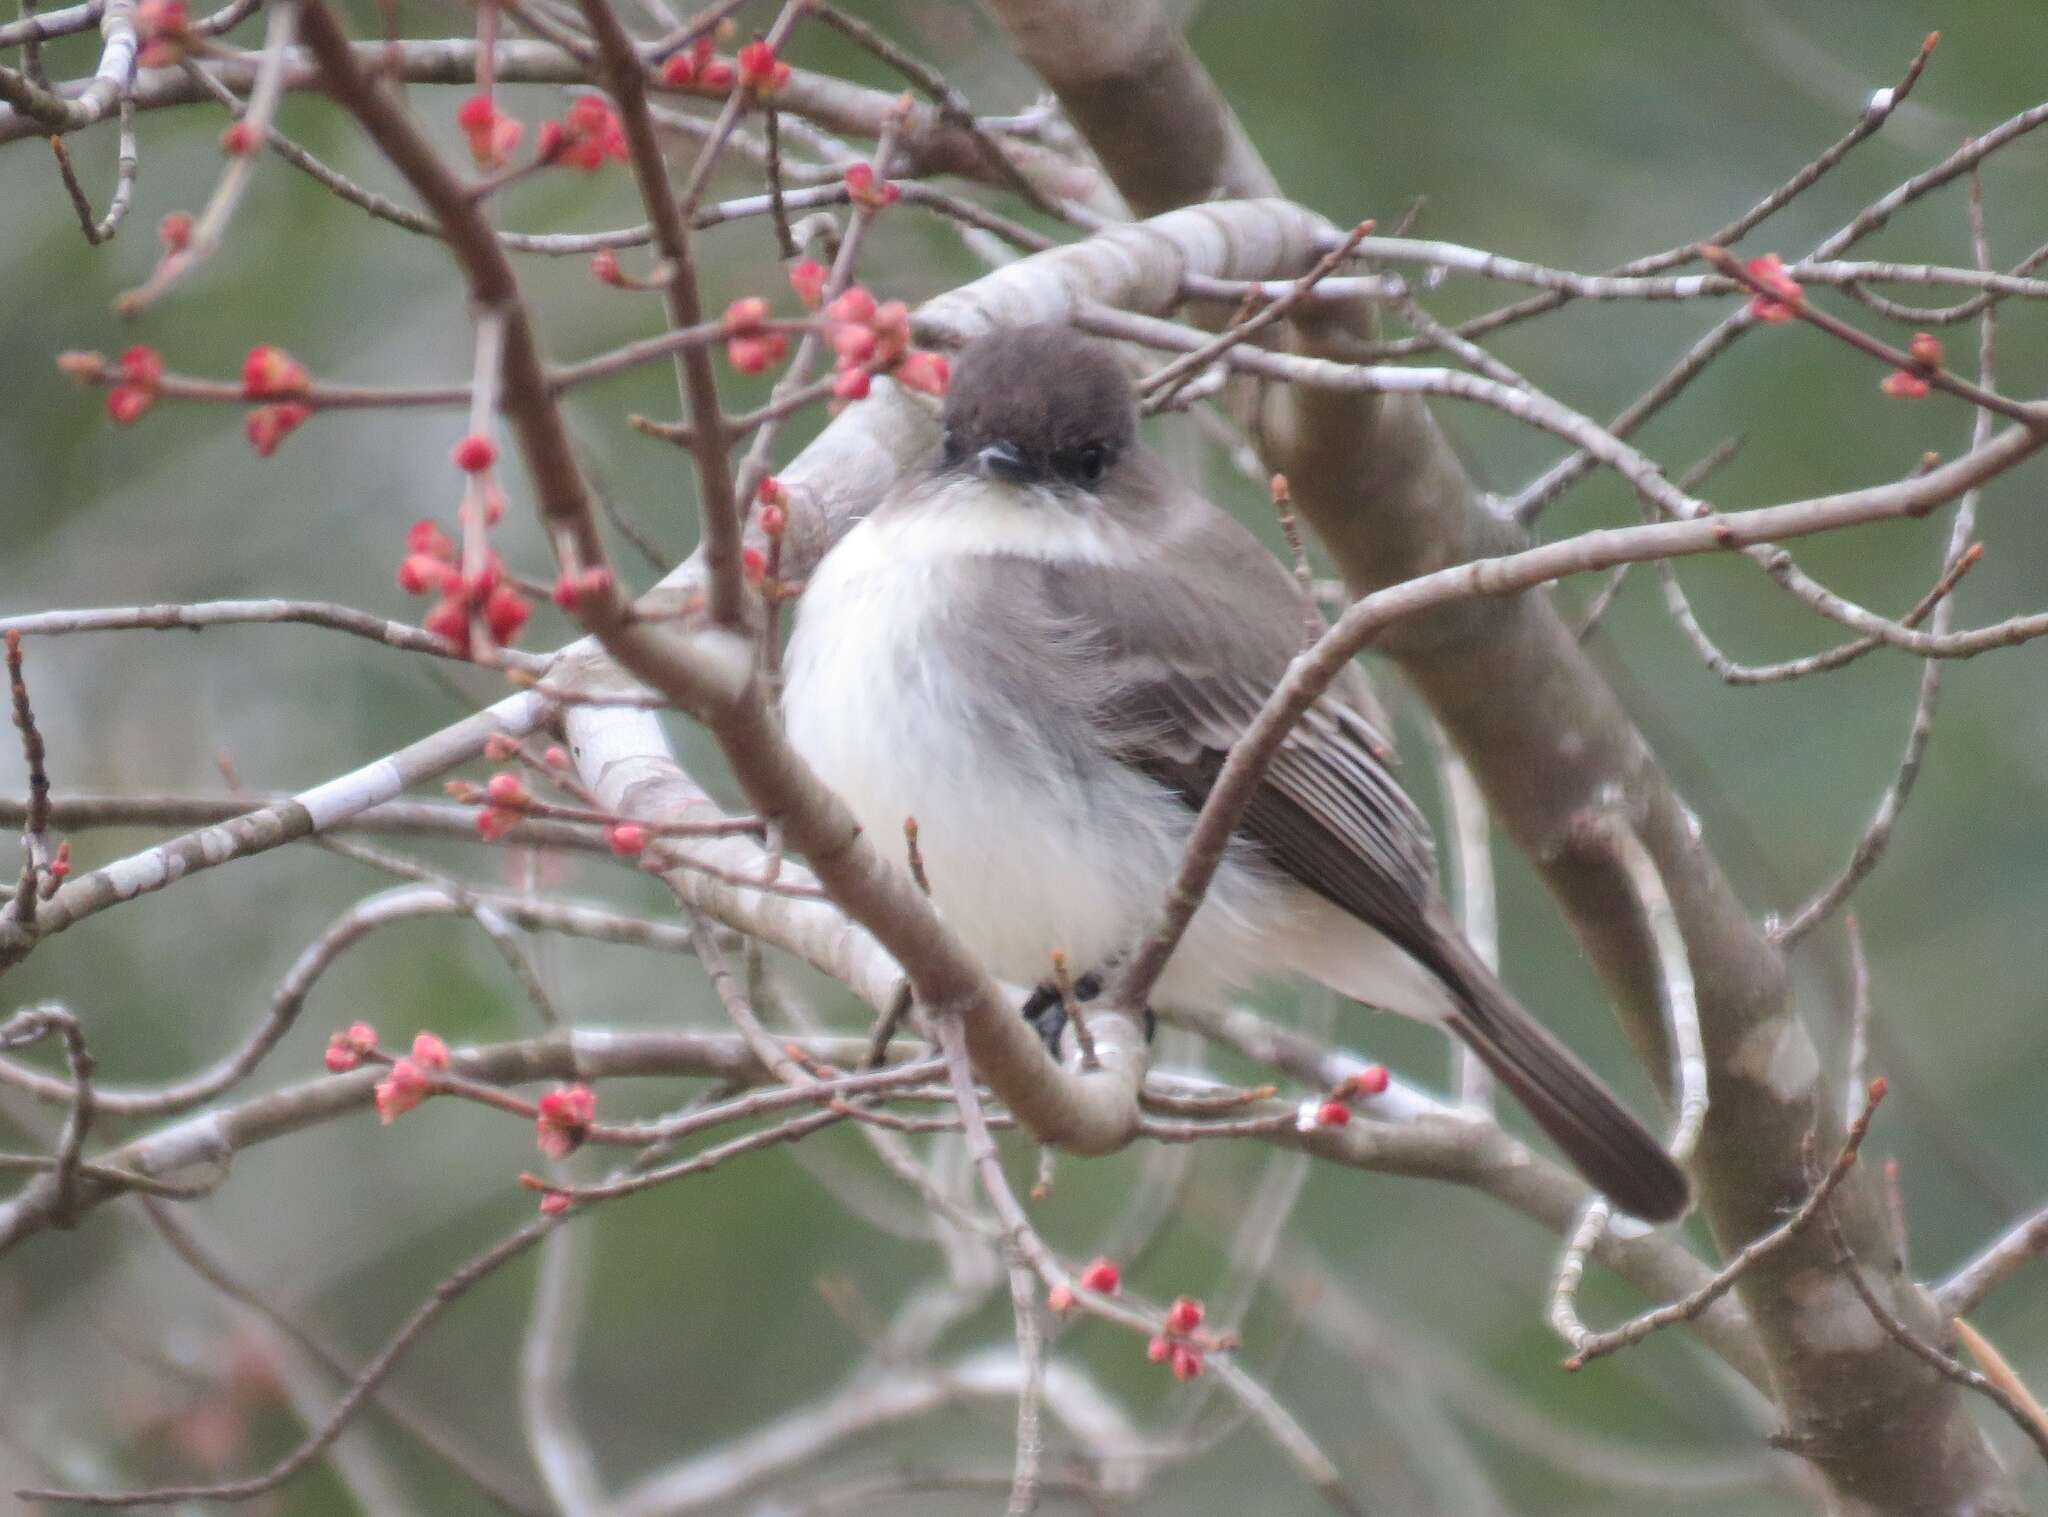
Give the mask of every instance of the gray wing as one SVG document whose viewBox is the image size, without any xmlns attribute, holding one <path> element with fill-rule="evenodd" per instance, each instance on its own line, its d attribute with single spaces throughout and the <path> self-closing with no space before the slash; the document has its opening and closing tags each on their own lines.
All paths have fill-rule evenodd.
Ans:
<svg viewBox="0 0 2048 1517">
<path fill-rule="evenodd" d="M 1232 745 L 1256 715 L 1302 645 L 1306 614 L 1295 582 L 1249 532 L 1205 502 L 1190 502 L 1168 529 L 1174 538 L 1139 574 L 1075 563 L 1038 564 L 1045 609 L 1072 640 L 1073 662 L 1098 735 L 1114 754 L 1199 808 L 1211 789 Z M 1436 862 L 1428 823 L 1386 768 L 1389 746 L 1368 715 L 1374 705 L 1360 670 L 1348 670 L 1290 732 L 1247 811 L 1241 829 L 1279 869 L 1414 952 L 1433 938 L 1423 914 L 1436 889 Z"/>
</svg>

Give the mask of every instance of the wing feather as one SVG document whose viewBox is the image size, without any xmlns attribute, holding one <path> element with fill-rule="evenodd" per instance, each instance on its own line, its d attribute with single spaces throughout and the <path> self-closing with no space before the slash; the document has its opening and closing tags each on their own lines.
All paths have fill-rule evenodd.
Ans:
<svg viewBox="0 0 2048 1517">
<path fill-rule="evenodd" d="M 1186 512 L 1175 526 L 1183 537 L 1139 572 L 1082 562 L 1039 563 L 1043 604 L 1064 636 L 1094 728 L 1112 753 L 1199 808 L 1212 788 L 1230 749 L 1259 712 L 1301 645 L 1305 615 L 1296 583 L 1254 537 L 1221 512 Z M 1436 862 L 1429 824 L 1387 768 L 1392 749 L 1373 719 L 1374 701 L 1362 672 L 1353 666 L 1287 735 L 1245 816 L 1242 829 L 1276 868 L 1413 951 L 1431 939 L 1423 913 L 1436 888 Z"/>
</svg>

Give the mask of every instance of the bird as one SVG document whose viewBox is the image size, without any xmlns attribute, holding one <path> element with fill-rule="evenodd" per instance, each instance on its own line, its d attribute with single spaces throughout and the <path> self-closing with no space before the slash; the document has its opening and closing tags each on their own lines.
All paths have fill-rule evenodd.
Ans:
<svg viewBox="0 0 2048 1517">
<path fill-rule="evenodd" d="M 932 905 L 996 978 L 1020 987 L 1047 984 L 1054 951 L 1096 983 L 1145 935 L 1224 760 L 1320 621 L 1296 580 L 1244 525 L 1176 475 L 1138 436 L 1137 393 L 1112 347 L 1058 322 L 997 328 L 960 349 L 941 411 L 942 442 L 830 547 L 803 590 L 784 660 L 783 720 L 792 745 L 878 844 L 900 836 L 911 818 Z M 1620 1210 L 1656 1222 L 1684 1214 L 1688 1180 L 1656 1139 L 1560 1040 L 1527 1012 L 1466 939 L 1441 896 L 1431 827 L 1392 773 L 1364 672 L 1351 664 L 1286 737 L 1247 807 L 1206 895 L 1151 991 L 1154 1006 L 1218 1006 L 1247 984 L 1281 974 L 1309 978 L 1364 1006 L 1431 1021 L 1465 1043 L 1585 1177 Z"/>
</svg>

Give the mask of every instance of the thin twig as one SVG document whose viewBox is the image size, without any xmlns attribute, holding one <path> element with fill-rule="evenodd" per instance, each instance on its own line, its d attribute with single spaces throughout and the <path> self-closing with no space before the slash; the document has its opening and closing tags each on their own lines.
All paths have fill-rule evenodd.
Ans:
<svg viewBox="0 0 2048 1517">
<path fill-rule="evenodd" d="M 35 927 L 38 903 L 51 858 L 48 842 L 50 785 L 47 773 L 45 747 L 34 713 L 25 680 L 21 630 L 10 623 L 0 623 L 5 629 L 4 647 L 13 722 L 19 733 L 27 779 L 28 794 L 23 836 L 23 859 L 19 885 L 9 908 L 16 921 L 26 928 Z"/>
<path fill-rule="evenodd" d="M 764 106 L 764 130 L 766 142 L 765 172 L 770 200 L 771 222 L 782 258 L 786 261 L 797 257 L 799 249 L 791 230 L 784 198 L 780 137 L 780 115 L 771 104 Z"/>
<path fill-rule="evenodd" d="M 1971 1311 L 2005 1280 L 2031 1260 L 2048 1254 L 2048 1207 L 2018 1223 L 1962 1267 L 1934 1291 L 1937 1299 L 1946 1314 L 1958 1317 Z"/>
<path fill-rule="evenodd" d="M 61 1227 L 71 1227 L 77 1216 L 80 1170 L 84 1142 L 93 1122 L 96 1106 L 93 1078 L 97 1067 L 76 1017 L 62 1006 L 49 1004 L 20 1011 L 0 1025 L 0 1049 L 24 1048 L 54 1033 L 63 1041 L 72 1084 L 68 1113 L 58 1140 L 52 1176 L 55 1189 L 51 1220 Z"/>
<path fill-rule="evenodd" d="M 139 166 L 139 154 L 132 87 L 124 87 L 120 103 L 120 121 L 115 184 L 105 216 L 95 219 L 89 199 L 71 163 L 68 149 L 61 135 L 48 138 L 64 187 L 78 216 L 82 232 L 89 245 L 97 246 L 111 239 L 122 224 L 133 201 Z"/>
<path fill-rule="evenodd" d="M 135 317 L 218 248 L 256 168 L 257 156 L 253 149 L 266 138 L 284 90 L 287 57 L 293 47 L 299 16 L 298 0 L 272 0 L 261 60 L 247 107 L 231 131 L 246 130 L 255 136 L 250 151 L 231 151 L 228 161 L 185 246 L 167 253 L 143 285 L 123 293 L 116 301 L 116 310 L 126 316 Z"/>
<path fill-rule="evenodd" d="M 1873 337 L 1801 299 L 1779 301 L 1774 287 L 1749 272 L 1745 265 L 1719 246 L 1704 245 L 1700 255 L 1729 278 L 1735 279 L 1752 293 L 1789 309 L 1794 315 L 1843 342 L 1895 369 L 1907 372 L 1956 397 L 2030 427 L 2048 427 L 2048 410 L 2037 404 L 2012 400 L 1981 384 L 1964 379 L 1938 363 L 1923 363 L 1904 350 Z"/>
<path fill-rule="evenodd" d="M 2030 1413 L 2002 1384 L 1968 1368 L 1914 1331 L 1882 1300 L 1863 1275 L 1863 1271 L 1848 1244 L 1831 1204 L 1822 1204 L 1821 1212 L 1838 1268 L 1874 1320 L 1888 1336 L 1949 1381 L 1983 1395 L 2004 1411 L 2037 1448 L 2044 1460 L 2048 1460 L 2048 1424 Z"/>
<path fill-rule="evenodd" d="M 1065 211 L 1031 181 L 982 127 L 967 102 L 936 70 L 903 50 L 865 22 L 830 4 L 817 4 L 816 17 L 902 74 L 937 105 L 942 120 L 967 134 L 973 146 L 998 182 L 1009 186 L 1036 210 L 1061 218 Z M 877 173 L 888 172 L 887 155 L 877 154 Z"/>
<path fill-rule="evenodd" d="M 1577 1370 L 1592 1361 L 1634 1345 L 1663 1327 L 1696 1319 L 1724 1295 L 1752 1268 L 1800 1236 L 1826 1207 L 1830 1197 L 1852 1169 L 1875 1112 L 1885 1093 L 1885 1082 L 1881 1079 L 1871 1082 L 1866 1103 L 1849 1128 L 1840 1154 L 1794 1213 L 1777 1228 L 1743 1247 L 1706 1283 L 1683 1298 L 1643 1314 L 1614 1329 L 1595 1333 L 1578 1326 L 1566 1336 L 1574 1352 L 1564 1363 L 1566 1370 Z M 1575 1315 L 1566 1326 L 1577 1324 Z M 1554 1312 L 1552 1325 L 1559 1326 Z"/>
<path fill-rule="evenodd" d="M 1931 739 L 1942 676 L 1942 664 L 1932 660 L 1923 668 L 1904 751 L 1896 770 L 1840 875 L 1816 894 L 1772 935 L 1780 945 L 1789 947 L 1840 907 L 1878 864 L 1917 779 Z M 1943 568 L 1943 581 L 1959 575 L 1971 554 L 1980 490 L 1964 494 L 1953 520 Z M 1996 310 L 1987 306 L 1980 319 L 1978 363 L 1980 388 L 1988 393 L 1996 373 Z M 1970 179 L 1969 213 L 1973 256 L 1981 269 L 1990 263 L 1980 178 L 1973 172 Z M 1933 610 L 1930 630 L 1936 638 L 1947 637 L 1954 617 L 1954 597 L 1944 594 Z M 1980 407 L 1972 421 L 1971 447 L 1979 447 L 1990 437 L 1992 424 L 1990 412 Z"/>
</svg>

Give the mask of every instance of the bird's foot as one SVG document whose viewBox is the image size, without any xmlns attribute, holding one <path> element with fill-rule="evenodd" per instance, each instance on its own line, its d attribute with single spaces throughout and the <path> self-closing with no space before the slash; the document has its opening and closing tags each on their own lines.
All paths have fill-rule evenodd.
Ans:
<svg viewBox="0 0 2048 1517">
<path fill-rule="evenodd" d="M 1056 1063 L 1060 1058 L 1061 1038 L 1070 1019 L 1059 987 L 1051 982 L 1037 986 L 1022 1008 L 1022 1015 L 1038 1034 Z M 1091 971 L 1072 983 L 1073 999 L 1078 1004 L 1085 1004 L 1100 995 L 1103 989 L 1103 976 Z M 1143 1028 L 1148 1044 L 1156 1033 L 1156 1019 L 1149 1005 L 1143 1012 Z"/>
</svg>

